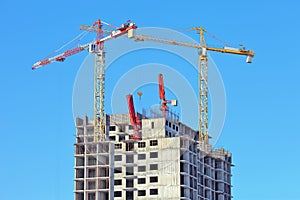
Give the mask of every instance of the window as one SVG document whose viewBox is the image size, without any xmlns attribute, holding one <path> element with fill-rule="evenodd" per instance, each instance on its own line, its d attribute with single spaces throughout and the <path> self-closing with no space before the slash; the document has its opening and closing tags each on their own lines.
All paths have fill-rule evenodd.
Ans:
<svg viewBox="0 0 300 200">
<path fill-rule="evenodd" d="M 158 168 L 158 164 L 150 164 L 150 170 L 157 170 Z"/>
<path fill-rule="evenodd" d="M 80 193 L 76 192 L 75 195 L 76 200 L 84 200 L 84 193 Z"/>
<path fill-rule="evenodd" d="M 96 169 L 94 168 L 89 168 L 88 171 L 88 176 L 89 178 L 96 177 Z"/>
<path fill-rule="evenodd" d="M 175 130 L 175 125 L 173 123 L 173 130 Z"/>
<path fill-rule="evenodd" d="M 150 183 L 158 182 L 158 177 L 156 176 L 154 177 L 150 177 Z"/>
<path fill-rule="evenodd" d="M 109 129 L 109 131 L 116 131 L 116 126 L 110 126 Z"/>
<path fill-rule="evenodd" d="M 129 188 L 134 186 L 134 182 L 133 179 L 127 179 L 126 182 L 126 187 Z"/>
<path fill-rule="evenodd" d="M 130 142 L 126 143 L 126 151 L 134 151 L 134 143 L 133 142 Z"/>
<path fill-rule="evenodd" d="M 93 142 L 94 141 L 93 137 L 86 137 L 87 142 Z"/>
<path fill-rule="evenodd" d="M 97 161 L 95 157 L 90 157 L 92 156 L 88 157 L 88 164 L 89 166 L 93 165 L 97 165 L 96 164 Z"/>
<path fill-rule="evenodd" d="M 144 178 L 138 178 L 138 184 L 145 184 L 146 183 L 146 179 Z"/>
<path fill-rule="evenodd" d="M 176 126 L 176 131 L 178 131 L 178 126 Z"/>
<path fill-rule="evenodd" d="M 111 141 L 115 141 L 116 140 L 116 136 L 109 136 L 109 140 Z"/>
<path fill-rule="evenodd" d="M 133 191 L 126 191 L 126 200 L 133 200 L 134 198 Z"/>
<path fill-rule="evenodd" d="M 92 190 L 96 188 L 96 182 L 94 181 L 88 181 L 88 190 Z"/>
<path fill-rule="evenodd" d="M 115 157 L 115 161 L 122 161 L 122 155 L 115 155 L 114 159 Z"/>
<path fill-rule="evenodd" d="M 86 153 L 89 154 L 97 153 L 97 146 L 94 144 L 88 144 L 90 145 L 86 145 L 86 149 L 87 149 Z"/>
<path fill-rule="evenodd" d="M 98 152 L 101 153 L 108 153 L 109 151 L 109 143 L 99 143 L 98 146 Z"/>
<path fill-rule="evenodd" d="M 81 144 L 78 143 L 83 143 L 83 139 L 80 137 L 75 137 L 77 138 L 77 142 L 76 143 L 78 144 L 75 144 L 76 148 L 76 154 L 84 154 L 85 150 L 85 146 Z"/>
<path fill-rule="evenodd" d="M 133 167 L 126 167 L 126 175 L 133 175 L 134 173 Z"/>
<path fill-rule="evenodd" d="M 150 152 L 150 158 L 158 158 L 158 152 Z"/>
<path fill-rule="evenodd" d="M 82 181 L 76 181 L 76 190 L 84 190 L 84 182 Z"/>
<path fill-rule="evenodd" d="M 115 149 L 122 149 L 122 143 L 116 143 L 115 145 Z"/>
<path fill-rule="evenodd" d="M 134 156 L 132 155 L 126 155 L 126 163 L 133 163 L 134 161 Z"/>
<path fill-rule="evenodd" d="M 122 179 L 117 179 L 115 180 L 114 181 L 114 185 L 122 185 Z"/>
<path fill-rule="evenodd" d="M 115 191 L 114 193 L 114 197 L 122 197 L 122 191 Z"/>
<path fill-rule="evenodd" d="M 210 191 L 209 190 L 205 190 L 205 197 L 208 198 L 209 198 L 210 194 L 209 196 L 210 192 L 209 194 Z"/>
<path fill-rule="evenodd" d="M 145 172 L 146 170 L 146 166 L 138 166 L 138 172 Z"/>
<path fill-rule="evenodd" d="M 99 167 L 98 176 L 99 177 L 109 177 L 109 167 L 107 166 L 108 167 L 104 166 L 103 167 Z"/>
<path fill-rule="evenodd" d="M 171 122 L 169 122 L 168 126 L 171 128 Z"/>
<path fill-rule="evenodd" d="M 146 190 L 138 190 L 138 196 L 146 196 Z"/>
<path fill-rule="evenodd" d="M 158 189 L 150 189 L 150 195 L 157 195 L 158 193 Z"/>
<path fill-rule="evenodd" d="M 138 154 L 138 160 L 145 160 L 146 158 L 146 154 Z"/>
<path fill-rule="evenodd" d="M 150 146 L 157 146 L 158 145 L 158 141 L 156 140 L 150 140 Z"/>
<path fill-rule="evenodd" d="M 205 186 L 208 187 L 211 185 L 209 183 L 211 182 L 207 179 L 203 180 L 205 181 Z"/>
<path fill-rule="evenodd" d="M 129 130 L 133 130 L 135 128 L 131 125 L 129 125 L 128 128 Z"/>
<path fill-rule="evenodd" d="M 146 143 L 144 142 L 138 142 L 138 148 L 145 148 L 146 147 Z"/>
<path fill-rule="evenodd" d="M 84 178 L 84 169 L 76 169 L 76 178 Z"/>
<path fill-rule="evenodd" d="M 114 173 L 122 173 L 122 167 L 117 167 L 115 168 L 114 169 Z"/>
<path fill-rule="evenodd" d="M 109 187 L 109 182 L 108 184 L 109 179 L 100 179 L 99 182 L 99 186 L 98 184 L 99 189 L 108 189 Z"/>
<path fill-rule="evenodd" d="M 215 166 L 215 168 L 220 169 L 222 165 L 221 166 L 221 162 L 216 161 Z"/>
<path fill-rule="evenodd" d="M 124 139 L 125 141 L 125 135 L 119 135 L 119 142 L 123 141 Z"/>
<path fill-rule="evenodd" d="M 94 192 L 92 193 L 88 193 L 88 199 L 91 200 L 95 200 L 95 193 Z"/>
<path fill-rule="evenodd" d="M 151 128 L 154 129 L 154 122 L 151 122 Z"/>
</svg>

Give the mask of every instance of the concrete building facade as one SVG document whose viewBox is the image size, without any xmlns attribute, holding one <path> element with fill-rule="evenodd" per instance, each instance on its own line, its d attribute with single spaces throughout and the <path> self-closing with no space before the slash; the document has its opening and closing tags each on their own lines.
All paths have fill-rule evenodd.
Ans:
<svg viewBox="0 0 300 200">
<path fill-rule="evenodd" d="M 93 143 L 93 122 L 88 120 L 86 116 L 83 120 L 78 118 L 76 122 L 77 134 L 76 132 L 75 155 L 75 200 L 98 200 L 113 199 L 120 200 L 149 199 L 159 199 L 176 200 L 180 199 L 211 200 L 229 200 L 232 198 L 231 193 L 231 168 L 232 166 L 231 153 L 223 149 L 212 150 L 212 146 L 198 140 L 198 133 L 194 130 L 182 123 L 164 118 L 156 118 L 142 119 L 142 129 L 141 127 L 142 140 L 136 141 L 130 140 L 130 135 L 134 133 L 128 114 L 118 114 L 114 115 L 107 115 L 106 120 L 107 137 L 110 141 Z"/>
</svg>

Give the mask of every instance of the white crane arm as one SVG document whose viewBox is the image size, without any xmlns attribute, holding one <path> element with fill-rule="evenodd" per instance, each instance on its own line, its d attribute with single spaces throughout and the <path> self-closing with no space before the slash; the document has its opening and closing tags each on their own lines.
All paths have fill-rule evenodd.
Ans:
<svg viewBox="0 0 300 200">
<path fill-rule="evenodd" d="M 48 58 L 44 60 L 42 60 L 33 64 L 32 69 L 33 70 L 38 68 L 56 61 L 62 62 L 63 61 L 68 57 L 70 56 L 78 53 L 89 48 L 90 45 L 99 45 L 99 44 L 114 38 L 121 36 L 125 34 L 130 30 L 132 29 L 136 29 L 136 25 L 133 23 L 128 24 L 130 25 L 125 25 L 120 28 L 116 29 L 118 30 L 112 31 L 109 35 L 98 40 L 81 45 L 73 49 L 69 50 L 66 51 L 53 57 Z"/>
</svg>

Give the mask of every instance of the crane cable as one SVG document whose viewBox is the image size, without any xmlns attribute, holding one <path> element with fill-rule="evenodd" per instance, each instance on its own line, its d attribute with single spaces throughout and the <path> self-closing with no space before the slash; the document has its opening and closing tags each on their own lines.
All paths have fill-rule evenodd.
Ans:
<svg viewBox="0 0 300 200">
<path fill-rule="evenodd" d="M 46 59 L 50 57 L 63 49 L 67 46 L 76 41 L 77 41 L 76 44 L 72 45 L 72 47 L 73 47 L 81 41 L 79 40 L 82 40 L 89 32 L 87 31 L 85 31 L 81 33 L 76 36 L 75 38 L 61 46 L 61 47 L 55 50 L 44 58 Z"/>
<path fill-rule="evenodd" d="M 215 35 L 205 30 L 206 33 L 211 37 L 220 42 L 224 44 L 225 46 L 232 47 L 232 45 L 225 41 L 219 38 Z"/>
<path fill-rule="evenodd" d="M 232 45 L 224 40 L 221 39 L 215 35 L 209 32 L 205 29 L 204 33 L 205 32 L 206 33 L 212 38 L 218 41 L 226 46 L 230 47 L 234 47 Z M 174 28 L 168 27 L 168 29 L 179 31 L 182 32 L 180 31 L 184 31 L 187 32 L 192 30 L 189 28 Z"/>
<path fill-rule="evenodd" d="M 64 48 L 77 40 L 77 45 L 79 41 L 85 37 L 88 33 L 89 32 L 85 31 L 81 33 L 75 37 L 75 38 L 63 45 L 61 47 L 54 51 L 54 53 L 56 53 L 61 50 L 64 49 Z"/>
<path fill-rule="evenodd" d="M 118 27 L 114 25 L 108 23 L 104 21 L 102 21 L 100 22 L 106 25 L 114 28 L 117 29 Z"/>
</svg>

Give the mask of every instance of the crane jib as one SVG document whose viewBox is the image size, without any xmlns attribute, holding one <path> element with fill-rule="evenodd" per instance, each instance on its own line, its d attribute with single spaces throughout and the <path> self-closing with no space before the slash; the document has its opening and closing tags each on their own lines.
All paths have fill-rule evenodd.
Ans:
<svg viewBox="0 0 300 200">
<path fill-rule="evenodd" d="M 84 50 L 82 47 L 78 47 L 71 50 L 66 50 L 68 51 L 64 52 L 64 56 L 67 56 L 65 57 L 70 56 L 74 54 L 78 53 L 83 50 Z"/>
<path fill-rule="evenodd" d="M 40 64 L 38 65 L 46 65 L 50 63 L 49 59 L 44 60 L 40 61 Z"/>
</svg>

